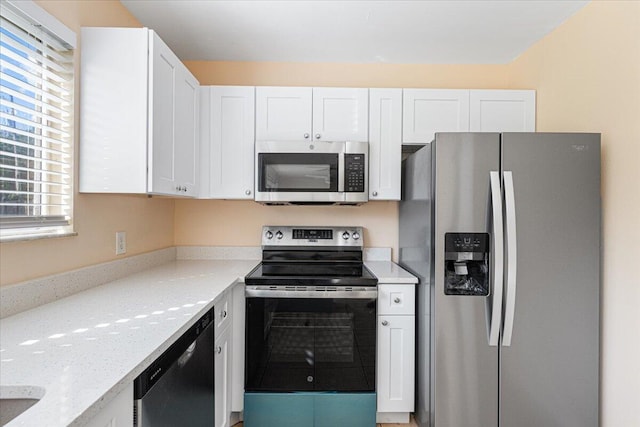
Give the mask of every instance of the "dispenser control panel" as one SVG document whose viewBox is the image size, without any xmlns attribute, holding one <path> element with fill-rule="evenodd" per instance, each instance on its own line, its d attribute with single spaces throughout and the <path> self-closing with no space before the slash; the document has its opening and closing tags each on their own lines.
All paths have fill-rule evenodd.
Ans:
<svg viewBox="0 0 640 427">
<path fill-rule="evenodd" d="M 489 244 L 489 237 L 488 233 L 445 233 L 445 252 L 481 252 L 483 253 L 488 252 Z"/>
<path fill-rule="evenodd" d="M 452 232 L 445 234 L 445 266 L 444 291 L 445 295 L 468 296 L 489 296 L 489 259 L 490 247 L 489 240 L 491 236 L 487 233 L 474 233 Z"/>
</svg>

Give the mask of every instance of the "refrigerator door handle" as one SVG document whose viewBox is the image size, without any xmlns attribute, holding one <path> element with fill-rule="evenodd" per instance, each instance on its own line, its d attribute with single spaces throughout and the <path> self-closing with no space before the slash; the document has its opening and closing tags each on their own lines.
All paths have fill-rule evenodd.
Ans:
<svg viewBox="0 0 640 427">
<path fill-rule="evenodd" d="M 488 303 L 487 309 L 492 311 L 489 323 L 489 346 L 498 346 L 502 312 L 503 288 L 504 256 L 504 246 L 502 209 L 502 197 L 500 185 L 500 176 L 498 171 L 490 171 L 490 178 L 491 199 L 492 215 L 492 230 L 494 245 L 493 253 L 494 257 L 493 287 L 490 308 Z"/>
<path fill-rule="evenodd" d="M 514 321 L 516 297 L 517 255 L 516 217 L 515 210 L 515 201 L 512 171 L 503 171 L 505 198 L 506 234 L 507 266 L 506 269 L 506 284 L 504 324 L 502 346 L 509 347 L 511 343 Z"/>
</svg>

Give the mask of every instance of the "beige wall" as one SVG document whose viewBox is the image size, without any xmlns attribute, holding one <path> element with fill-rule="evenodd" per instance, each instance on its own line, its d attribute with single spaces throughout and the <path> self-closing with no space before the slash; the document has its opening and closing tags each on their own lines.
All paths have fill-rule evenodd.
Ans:
<svg viewBox="0 0 640 427">
<path fill-rule="evenodd" d="M 594 1 L 556 30 L 527 51 L 509 66 L 510 85 L 532 87 L 537 90 L 537 130 L 542 131 L 586 131 L 602 133 L 603 257 L 602 331 L 602 426 L 607 427 L 640 426 L 640 363 L 640 276 L 636 271 L 640 256 L 640 139 L 640 2 Z"/>
<path fill-rule="evenodd" d="M 0 284 L 5 285 L 115 259 L 115 231 L 127 231 L 127 256 L 159 249 L 173 245 L 174 200 L 141 196 L 91 195 L 76 193 L 74 201 L 74 226 L 77 236 L 0 244 Z M 141 27 L 136 19 L 117 1 L 36 1 L 39 5 L 77 33 L 80 44 L 79 32 L 80 26 L 116 26 Z M 76 62 L 75 159 L 77 164 L 79 125 L 79 49 L 76 49 L 75 58 Z"/>
<path fill-rule="evenodd" d="M 633 268 L 640 258 L 640 136 L 640 2 L 594 1 L 510 65 L 476 65 L 318 64 L 196 62 L 186 63 L 202 84 L 340 86 L 371 87 L 530 88 L 537 89 L 537 126 L 540 131 L 594 131 L 603 133 L 603 297 L 602 418 L 604 427 L 623 427 L 640 425 L 637 397 L 640 393 L 640 337 L 640 280 Z M 259 228 L 264 224 L 363 224 L 368 230 L 365 235 L 368 245 L 397 247 L 397 202 L 374 202 L 358 207 L 264 207 L 251 202 L 179 200 L 131 196 L 77 195 L 74 212 L 77 237 L 2 244 L 0 248 L 0 284 L 11 283 L 114 259 L 114 231 L 127 230 L 129 255 L 173 245 L 259 245 Z M 139 26 L 138 22 L 116 1 L 41 1 L 40 5 L 76 31 L 82 25 L 113 26 Z"/>
<path fill-rule="evenodd" d="M 248 201 L 194 201 L 180 200 L 176 202 L 175 221 L 175 244 L 183 245 L 260 246 L 261 226 L 266 224 L 317 225 L 360 225 L 365 227 L 365 244 L 369 247 L 391 247 L 397 260 L 398 232 L 398 207 L 396 202 L 371 202 L 358 207 L 305 207 L 295 206 L 273 207 L 262 206 Z M 417 65 L 395 64 L 323 64 L 289 63 L 217 62 L 191 61 L 185 63 L 203 85 L 247 85 L 364 87 L 499 88 L 506 87 L 508 68 L 504 65 Z"/>
</svg>

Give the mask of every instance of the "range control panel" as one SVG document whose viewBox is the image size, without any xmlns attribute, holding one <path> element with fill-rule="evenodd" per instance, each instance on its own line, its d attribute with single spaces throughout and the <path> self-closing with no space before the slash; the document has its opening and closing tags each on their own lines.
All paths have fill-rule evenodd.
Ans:
<svg viewBox="0 0 640 427">
<path fill-rule="evenodd" d="M 365 154 L 345 154 L 345 192 L 365 192 L 365 175 L 366 171 L 365 164 Z"/>
<path fill-rule="evenodd" d="M 304 229 L 294 228 L 292 234 L 293 234 L 292 238 L 295 239 L 323 239 L 321 240 L 333 239 L 333 230 L 321 229 Z"/>
<path fill-rule="evenodd" d="M 289 226 L 263 226 L 262 235 L 262 247 L 285 246 L 343 246 L 359 248 L 363 248 L 363 228 L 351 226 L 337 227 L 311 227 Z"/>
</svg>

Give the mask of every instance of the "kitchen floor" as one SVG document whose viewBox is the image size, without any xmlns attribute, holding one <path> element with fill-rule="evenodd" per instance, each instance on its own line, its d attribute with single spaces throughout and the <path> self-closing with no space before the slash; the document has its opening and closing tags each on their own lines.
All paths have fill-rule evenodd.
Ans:
<svg viewBox="0 0 640 427">
<path fill-rule="evenodd" d="M 401 423 L 378 423 L 376 427 L 417 427 L 417 424 L 412 414 L 411 419 L 409 424 L 404 423 L 400 424 Z M 232 427 L 242 427 L 244 423 L 240 422 L 236 424 Z M 302 427 L 304 426 L 299 426 Z"/>
</svg>

